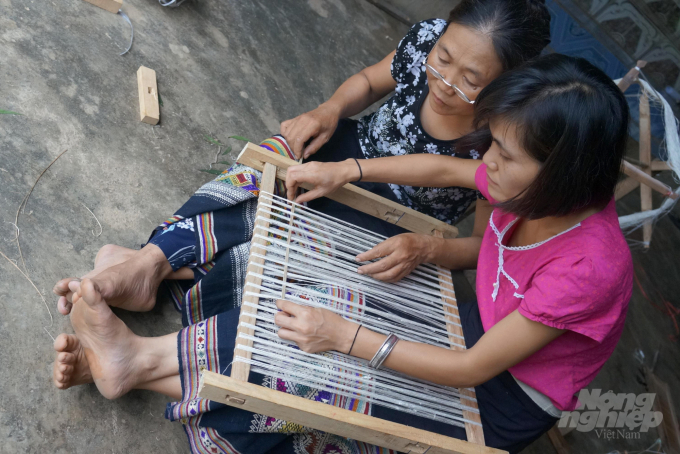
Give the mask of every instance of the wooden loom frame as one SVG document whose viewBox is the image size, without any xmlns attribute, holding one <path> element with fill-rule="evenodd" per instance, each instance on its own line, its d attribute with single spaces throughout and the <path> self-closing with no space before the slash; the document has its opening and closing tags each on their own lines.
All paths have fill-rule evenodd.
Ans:
<svg viewBox="0 0 680 454">
<path fill-rule="evenodd" d="M 671 170 L 665 161 L 651 159 L 651 123 L 649 97 L 640 83 L 641 91 L 639 105 L 639 162 L 640 168 L 624 159 L 623 172 L 629 177 L 620 181 L 616 188 L 615 199 L 618 200 L 639 187 L 641 199 L 641 211 L 648 211 L 653 209 L 652 200 L 652 189 L 675 200 L 678 196 L 671 187 L 653 177 L 651 172 L 656 171 Z M 647 63 L 641 60 L 617 84 L 623 93 L 634 83 L 639 83 L 638 79 L 641 70 Z M 643 242 L 645 248 L 649 248 L 652 235 L 652 221 L 648 221 L 643 226 Z"/>
<path fill-rule="evenodd" d="M 468 441 L 448 437 L 369 416 L 263 387 L 247 382 L 251 366 L 244 362 L 233 362 L 231 377 L 208 371 L 202 371 L 198 396 L 204 398 L 253 412 L 293 422 L 308 427 L 402 452 L 417 454 L 500 454 L 506 451 L 486 447 L 479 413 L 463 411 L 464 417 L 481 425 L 464 423 Z M 348 184 L 327 197 L 333 200 L 402 227 L 413 232 L 454 239 L 458 233 L 457 228 L 352 185 Z M 276 178 L 285 181 L 287 169 L 297 162 L 248 142 L 236 161 L 262 172 L 261 191 L 273 193 Z M 442 288 L 442 303 L 446 298 L 450 302 L 442 307 L 449 315 L 446 322 L 458 316 L 458 310 L 448 306 L 456 304 L 452 278 L 449 274 L 439 276 Z M 472 408 L 478 408 L 476 400 L 468 400 L 464 397 L 476 398 L 475 391 L 460 388 L 461 402 Z M 250 255 L 247 271 L 263 272 L 264 259 Z M 459 349 L 452 335 L 463 336 L 462 327 L 447 323 L 451 348 Z M 242 304 L 239 322 L 258 310 Z M 259 297 L 246 295 L 244 290 L 243 300 L 258 305 Z M 249 358 L 252 353 L 236 348 L 233 355 Z M 236 345 L 252 345 L 252 341 L 237 337 Z M 259 278 L 248 276 L 246 281 L 260 286 Z M 238 333 L 253 334 L 251 329 L 239 326 Z M 253 238 L 253 244 L 265 245 L 267 241 Z M 267 227 L 268 221 L 258 220 L 257 224 Z M 450 292 L 454 297 L 448 296 L 443 292 Z"/>
</svg>

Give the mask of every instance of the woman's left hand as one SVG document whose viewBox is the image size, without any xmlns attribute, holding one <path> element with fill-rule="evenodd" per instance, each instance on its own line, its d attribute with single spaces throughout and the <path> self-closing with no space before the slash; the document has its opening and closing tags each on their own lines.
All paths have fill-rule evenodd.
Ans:
<svg viewBox="0 0 680 454">
<path fill-rule="evenodd" d="M 358 325 L 349 321 L 334 313 L 325 309 L 299 305 L 285 300 L 277 300 L 277 307 L 281 310 L 275 316 L 274 320 L 276 325 L 280 327 L 278 334 L 281 339 L 295 342 L 301 350 L 311 353 L 333 350 L 343 353 L 347 353 L 351 346 Z"/>
<path fill-rule="evenodd" d="M 379 261 L 359 267 L 358 272 L 386 282 L 397 282 L 409 274 L 419 265 L 428 261 L 435 246 L 435 238 L 430 236 L 412 233 L 407 233 L 392 237 L 380 243 L 371 249 L 357 256 L 356 260 L 361 262 L 381 258 Z"/>
</svg>

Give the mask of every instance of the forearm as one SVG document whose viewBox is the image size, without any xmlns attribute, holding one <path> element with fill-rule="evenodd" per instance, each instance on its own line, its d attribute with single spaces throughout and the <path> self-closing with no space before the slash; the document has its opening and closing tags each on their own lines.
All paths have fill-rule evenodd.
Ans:
<svg viewBox="0 0 680 454">
<path fill-rule="evenodd" d="M 467 351 L 456 351 L 421 343 L 416 343 L 400 339 L 382 366 L 404 373 L 409 376 L 452 387 L 470 387 L 478 385 L 479 375 L 473 368 Z M 371 359 L 386 339 L 386 335 L 374 332 L 362 327 L 359 331 L 351 355 L 367 360 Z"/>
<path fill-rule="evenodd" d="M 361 112 L 374 103 L 382 98 L 386 93 L 378 93 L 372 87 L 369 81 L 362 71 L 354 75 L 348 79 L 340 86 L 329 100 L 323 103 L 321 107 L 325 107 L 333 110 L 339 118 L 348 118 Z"/>
<path fill-rule="evenodd" d="M 481 165 L 480 161 L 452 157 L 440 155 L 420 154 L 397 156 L 360 160 L 361 172 L 354 160 L 346 160 L 338 164 L 346 182 L 356 181 L 361 176 L 362 181 L 421 187 L 447 187 L 458 186 L 476 189 L 474 178 L 475 171 Z"/>
<path fill-rule="evenodd" d="M 426 260 L 427 263 L 434 263 L 450 270 L 476 269 L 480 249 L 482 240 L 481 236 L 471 236 L 471 237 L 448 239 L 432 237 L 426 237 L 430 243 L 428 256 Z"/>
</svg>

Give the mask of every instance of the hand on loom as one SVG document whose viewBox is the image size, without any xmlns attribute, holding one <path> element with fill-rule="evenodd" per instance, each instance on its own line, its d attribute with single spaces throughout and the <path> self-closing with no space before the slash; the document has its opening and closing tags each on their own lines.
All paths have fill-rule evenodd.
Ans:
<svg viewBox="0 0 680 454">
<path fill-rule="evenodd" d="M 338 125 L 339 117 L 337 110 L 326 104 L 322 104 L 318 108 L 281 123 L 281 133 L 289 144 L 298 160 L 302 157 L 307 158 L 318 151 L 318 149 L 330 139 Z M 304 145 L 311 140 L 307 146 Z"/>
<path fill-rule="evenodd" d="M 359 180 L 360 174 L 359 168 L 354 160 L 348 160 L 340 162 L 330 162 L 326 163 L 316 162 L 311 162 L 300 165 L 290 166 L 287 171 L 286 182 L 287 193 L 290 199 L 297 194 L 298 188 L 304 184 L 313 185 L 313 189 L 297 197 L 294 201 L 298 203 L 304 203 L 329 194 L 351 181 Z"/>
<path fill-rule="evenodd" d="M 358 325 L 347 320 L 329 310 L 304 306 L 285 300 L 277 300 L 277 307 L 281 310 L 275 316 L 274 320 L 276 325 L 280 327 L 278 334 L 281 339 L 292 341 L 296 343 L 300 349 L 308 353 L 314 353 L 332 350 L 344 353 L 348 353 Z"/>
<path fill-rule="evenodd" d="M 434 245 L 433 237 L 412 233 L 406 233 L 388 239 L 356 257 L 357 261 L 363 262 L 381 258 L 379 261 L 359 267 L 358 272 L 386 282 L 397 282 L 409 274 L 419 265 L 430 260 L 433 254 Z"/>
</svg>

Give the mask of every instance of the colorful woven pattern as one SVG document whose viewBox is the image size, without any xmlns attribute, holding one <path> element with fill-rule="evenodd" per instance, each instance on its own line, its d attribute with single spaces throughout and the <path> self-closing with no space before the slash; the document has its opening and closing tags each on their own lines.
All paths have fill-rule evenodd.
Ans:
<svg viewBox="0 0 680 454">
<path fill-rule="evenodd" d="M 276 135 L 263 141 L 260 145 L 262 147 L 286 157 L 296 160 L 295 156 L 291 150 L 283 136 L 279 135 Z"/>
</svg>

